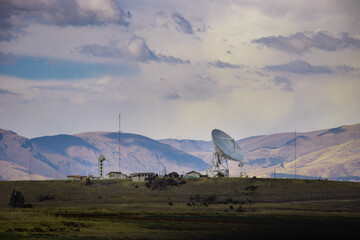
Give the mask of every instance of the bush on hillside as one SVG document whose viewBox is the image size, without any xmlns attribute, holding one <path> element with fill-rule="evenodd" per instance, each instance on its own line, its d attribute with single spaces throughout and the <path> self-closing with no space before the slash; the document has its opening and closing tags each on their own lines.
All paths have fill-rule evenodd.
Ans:
<svg viewBox="0 0 360 240">
<path fill-rule="evenodd" d="M 177 186 L 187 183 L 183 180 L 174 178 L 163 178 L 155 177 L 153 178 L 149 178 L 148 182 L 144 184 L 146 185 L 145 186 L 152 189 L 153 190 L 163 190 L 168 188 L 172 186 Z"/>
<path fill-rule="evenodd" d="M 24 207 L 24 203 L 25 203 L 24 197 L 20 191 L 16 191 L 14 188 L 13 191 L 11 195 L 9 205 L 13 208 L 22 208 Z"/>
<path fill-rule="evenodd" d="M 90 179 L 91 178 L 86 178 L 85 186 L 89 186 L 93 184 L 92 183 Z"/>
<path fill-rule="evenodd" d="M 43 195 L 45 196 L 41 195 L 38 197 L 38 199 L 41 203 L 43 201 L 54 200 L 56 196 L 54 195 Z"/>
<path fill-rule="evenodd" d="M 13 208 L 31 208 L 34 206 L 31 204 L 25 204 L 25 200 L 24 197 L 20 191 L 16 191 L 15 188 L 12 193 L 10 198 L 9 205 Z"/>
</svg>

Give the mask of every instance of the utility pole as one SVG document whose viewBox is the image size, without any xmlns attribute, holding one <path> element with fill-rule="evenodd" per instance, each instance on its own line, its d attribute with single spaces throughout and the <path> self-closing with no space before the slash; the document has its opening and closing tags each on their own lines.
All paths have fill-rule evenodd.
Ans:
<svg viewBox="0 0 360 240">
<path fill-rule="evenodd" d="M 274 177 L 273 177 L 275 180 L 276 176 L 276 172 L 274 167 Z"/>
</svg>

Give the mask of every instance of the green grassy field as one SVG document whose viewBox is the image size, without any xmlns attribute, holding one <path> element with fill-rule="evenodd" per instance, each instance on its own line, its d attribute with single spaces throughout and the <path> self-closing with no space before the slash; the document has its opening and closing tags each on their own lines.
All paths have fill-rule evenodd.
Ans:
<svg viewBox="0 0 360 240">
<path fill-rule="evenodd" d="M 87 187 L 84 181 L 51 180 L 53 181 L 0 181 L 0 239 L 183 239 L 187 238 L 210 239 L 238 239 L 242 237 L 268 237 L 287 238 L 297 236 L 331 235 L 350 236 L 358 231 L 360 224 L 360 183 L 315 180 L 277 179 L 254 179 L 228 178 L 210 179 L 205 178 L 196 180 L 187 180 L 178 186 L 169 186 L 164 189 L 153 189 L 146 187 L 144 182 L 132 182 L 128 179 L 122 180 L 97 180 Z M 25 199 L 25 203 L 32 204 L 34 208 L 12 208 L 8 205 L 13 189 L 21 192 Z"/>
</svg>

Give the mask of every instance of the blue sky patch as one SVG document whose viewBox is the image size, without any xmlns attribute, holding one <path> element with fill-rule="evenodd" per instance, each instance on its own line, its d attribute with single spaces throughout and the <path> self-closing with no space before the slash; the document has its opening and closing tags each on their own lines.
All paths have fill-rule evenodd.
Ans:
<svg viewBox="0 0 360 240">
<path fill-rule="evenodd" d="M 92 78 L 107 75 L 129 75 L 137 73 L 140 70 L 133 64 L 103 64 L 85 63 L 45 58 L 40 58 L 23 56 L 17 58 L 16 62 L 8 64 L 0 65 L 0 75 L 5 75 L 27 79 L 43 80 L 47 79 L 68 80 L 75 79 Z"/>
</svg>

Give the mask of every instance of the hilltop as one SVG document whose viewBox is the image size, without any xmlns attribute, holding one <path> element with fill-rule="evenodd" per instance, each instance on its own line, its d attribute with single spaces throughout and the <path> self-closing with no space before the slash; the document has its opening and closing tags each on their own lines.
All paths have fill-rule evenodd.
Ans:
<svg viewBox="0 0 360 240">
<path fill-rule="evenodd" d="M 52 179 L 65 179 L 67 175 L 75 174 L 80 175 L 85 175 L 92 174 L 97 176 L 97 169 L 98 165 L 97 160 L 100 154 L 105 155 L 106 159 L 104 165 L 105 173 L 119 170 L 118 139 L 118 133 L 104 132 L 89 132 L 72 135 L 67 135 L 63 134 L 52 136 L 47 136 L 30 139 L 17 135 L 14 131 L 0 130 L 0 179 L 5 180 L 17 180 L 32 179 L 36 180 L 49 178 Z M 193 170 L 203 171 L 208 165 L 199 158 L 178 150 L 168 145 L 141 135 L 126 133 L 121 133 L 121 171 L 128 174 L 132 172 L 153 172 L 158 173 L 165 169 L 169 172 L 174 171 L 181 173 Z"/>
<path fill-rule="evenodd" d="M 230 176 L 237 176 L 244 175 L 262 177 L 280 177 L 312 179 L 326 179 L 360 181 L 360 124 L 356 124 L 309 132 L 296 132 L 296 153 L 295 149 L 295 133 L 291 132 L 249 137 L 244 139 L 237 140 L 244 153 L 244 168 L 239 168 L 237 163 L 229 162 Z M 62 134 L 28 139 L 8 130 L 0 130 L 0 180 L 47 179 L 65 179 L 67 175 L 76 174 L 80 175 L 97 174 L 97 158 L 101 153 L 107 158 L 104 165 L 105 173 L 119 170 L 118 139 L 118 132 L 87 132 L 71 135 Z M 187 139 L 167 139 L 155 140 L 142 135 L 127 133 L 121 133 L 121 156 L 120 167 L 121 171 L 128 174 L 134 172 L 152 172 L 159 173 L 165 171 L 170 172 L 175 171 L 181 174 L 194 170 L 204 172 L 212 158 L 213 146 L 211 141 L 207 141 Z"/>
<path fill-rule="evenodd" d="M 244 152 L 244 168 L 239 169 L 236 163 L 230 163 L 230 176 L 239 176 L 241 171 L 250 176 L 265 177 L 273 177 L 275 171 L 275 176 L 280 177 L 323 179 L 350 180 L 360 181 L 360 124 L 346 126 L 309 132 L 296 132 L 296 162 L 295 159 L 295 132 L 281 133 L 251 137 L 239 140 L 237 142 Z M 207 162 L 211 161 L 213 149 L 211 141 L 182 140 L 170 139 L 161 139 L 160 142 L 168 144 L 180 150 L 201 158 Z M 296 165 L 296 177 L 295 174 L 295 163 Z"/>
</svg>

